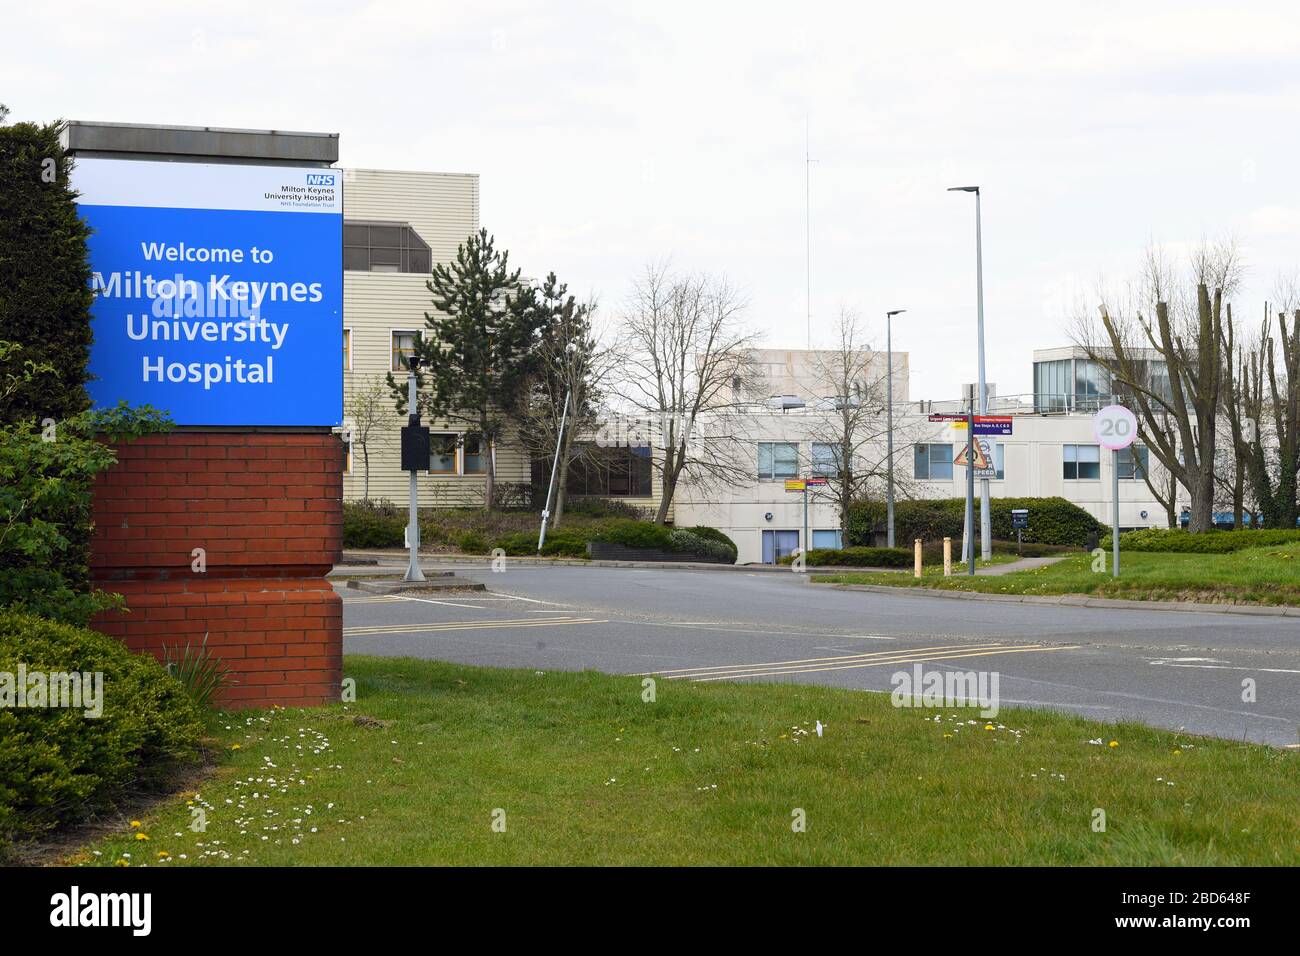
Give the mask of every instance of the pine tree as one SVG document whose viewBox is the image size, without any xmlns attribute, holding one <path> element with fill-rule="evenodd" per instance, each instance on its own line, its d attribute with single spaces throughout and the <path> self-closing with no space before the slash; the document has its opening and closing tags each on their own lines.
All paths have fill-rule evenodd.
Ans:
<svg viewBox="0 0 1300 956">
<path fill-rule="evenodd" d="M 485 509 L 492 509 L 495 480 L 495 448 L 524 399 L 529 381 L 539 361 L 538 340 L 545 317 L 537 303 L 535 292 L 520 280 L 520 269 L 510 270 L 507 251 L 496 249 L 494 239 L 483 229 L 459 245 L 454 262 L 437 264 L 427 285 L 436 312 L 424 314 L 428 333 L 416 339 L 415 356 L 419 364 L 417 379 L 420 410 L 432 419 L 463 424 L 479 437 L 486 457 Z M 406 386 L 390 373 L 388 381 L 402 413 L 406 407 Z"/>
<path fill-rule="evenodd" d="M 59 139 L 62 123 L 18 123 L 0 127 L 0 340 L 22 345 L 23 360 L 53 367 L 52 374 L 38 376 L 8 394 L 0 411 L 0 422 L 68 418 L 90 407 L 85 387 L 91 338 L 90 315 L 90 270 L 86 241 L 91 231 L 78 214 L 75 192 L 68 183 L 73 160 L 63 151 Z M 0 105 L 0 124 L 9 112 Z"/>
</svg>

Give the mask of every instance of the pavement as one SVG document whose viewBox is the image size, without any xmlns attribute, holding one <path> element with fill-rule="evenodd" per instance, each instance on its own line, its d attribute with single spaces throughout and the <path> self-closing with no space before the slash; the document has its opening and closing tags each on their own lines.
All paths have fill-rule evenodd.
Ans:
<svg viewBox="0 0 1300 956">
<path fill-rule="evenodd" d="M 1095 607 L 966 601 L 913 591 L 861 591 L 812 584 L 805 575 L 740 568 L 725 574 L 685 567 L 609 567 L 530 563 L 509 558 L 503 572 L 461 561 L 457 574 L 486 585 L 488 591 L 426 595 L 371 595 L 335 583 L 344 600 L 345 652 L 386 656 L 416 656 L 476 665 L 657 675 L 666 682 L 739 680 L 820 684 L 859 690 L 890 691 L 892 674 L 921 665 L 927 670 L 997 672 L 1001 706 L 1048 707 L 1105 721 L 1131 720 L 1175 730 L 1287 746 L 1300 744 L 1300 619 L 1158 607 Z M 1251 697 L 1242 682 L 1254 682 Z"/>
</svg>

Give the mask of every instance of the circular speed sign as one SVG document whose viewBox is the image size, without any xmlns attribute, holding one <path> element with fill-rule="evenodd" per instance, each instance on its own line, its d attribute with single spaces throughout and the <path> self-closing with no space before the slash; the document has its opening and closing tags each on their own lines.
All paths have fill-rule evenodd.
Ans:
<svg viewBox="0 0 1300 956">
<path fill-rule="evenodd" d="M 1094 417 L 1094 435 L 1101 446 L 1111 450 L 1120 450 L 1128 447 L 1136 439 L 1138 430 L 1136 417 L 1132 411 L 1122 405 L 1109 405 L 1099 410 Z"/>
</svg>

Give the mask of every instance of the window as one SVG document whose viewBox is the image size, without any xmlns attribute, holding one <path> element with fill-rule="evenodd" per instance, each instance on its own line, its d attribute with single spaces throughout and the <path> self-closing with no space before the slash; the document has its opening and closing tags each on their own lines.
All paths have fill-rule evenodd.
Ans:
<svg viewBox="0 0 1300 956">
<path fill-rule="evenodd" d="M 409 331 L 394 331 L 392 335 L 391 354 L 391 370 L 395 372 L 403 372 L 408 370 L 408 360 L 414 353 L 415 340 L 418 333 Z"/>
<path fill-rule="evenodd" d="M 951 481 L 953 477 L 953 453 L 951 444 L 919 444 L 914 447 L 914 477 L 920 480 Z"/>
<path fill-rule="evenodd" d="M 813 549 L 838 549 L 842 547 L 841 540 L 841 531 L 837 529 L 835 530 L 813 530 L 811 545 Z"/>
<path fill-rule="evenodd" d="M 352 366 L 352 355 L 351 328 L 343 328 L 343 370 L 350 370 Z"/>
<path fill-rule="evenodd" d="M 345 459 L 344 475 L 351 474 L 353 466 L 353 443 L 350 441 L 345 441 L 346 458 Z"/>
<path fill-rule="evenodd" d="M 996 471 L 995 476 L 996 480 L 1005 480 L 1005 447 L 1001 442 L 993 444 L 993 450 L 994 466 Z"/>
<path fill-rule="evenodd" d="M 1063 475 L 1064 479 L 1095 480 L 1100 478 L 1100 449 L 1098 445 L 1072 445 L 1068 444 L 1063 446 Z"/>
<path fill-rule="evenodd" d="M 345 221 L 343 233 L 344 253 L 344 269 L 351 271 L 394 272 L 427 274 L 432 271 L 431 250 L 408 223 Z"/>
<path fill-rule="evenodd" d="M 576 458 L 569 465 L 566 483 L 566 494 L 571 497 L 589 496 L 600 497 L 647 497 L 652 493 L 650 448 L 646 446 L 605 446 L 583 443 L 574 447 Z M 532 479 L 539 498 L 544 495 L 550 479 L 551 459 L 539 458 L 532 461 Z"/>
<path fill-rule="evenodd" d="M 430 472 L 434 474 L 457 474 L 456 464 L 458 437 L 455 433 L 433 433 L 430 437 Z"/>
<path fill-rule="evenodd" d="M 1066 411 L 1069 405 L 1071 366 L 1071 359 L 1034 363 L 1035 411 Z"/>
<path fill-rule="evenodd" d="M 468 434 L 464 436 L 462 470 L 462 474 L 486 474 L 486 459 L 482 439 L 478 434 Z"/>
<path fill-rule="evenodd" d="M 777 443 L 762 442 L 758 444 L 758 479 L 763 480 L 790 478 L 796 477 L 798 473 L 798 446 L 794 443 L 775 442 Z"/>
<path fill-rule="evenodd" d="M 825 477 L 835 477 L 841 472 L 838 466 L 839 448 L 835 445 L 828 443 L 813 442 L 811 446 L 811 475 Z"/>
<path fill-rule="evenodd" d="M 1109 401 L 1110 383 L 1109 373 L 1099 363 L 1085 359 L 1076 359 L 1074 363 L 1075 369 L 1074 398 L 1074 410 L 1095 412 Z"/>
<path fill-rule="evenodd" d="M 1127 448 L 1118 451 L 1117 465 L 1119 480 L 1140 480 L 1149 474 L 1149 448 L 1139 444 L 1134 444 Z"/>
</svg>

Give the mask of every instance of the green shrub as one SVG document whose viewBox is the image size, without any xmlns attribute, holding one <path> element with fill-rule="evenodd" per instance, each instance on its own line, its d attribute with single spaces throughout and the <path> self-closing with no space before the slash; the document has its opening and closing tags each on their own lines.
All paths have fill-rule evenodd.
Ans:
<svg viewBox="0 0 1300 956">
<path fill-rule="evenodd" d="M 405 546 L 406 514 L 387 502 L 345 502 L 343 506 L 343 547 L 348 548 L 389 548 Z"/>
<path fill-rule="evenodd" d="M 839 549 L 811 549 L 806 554 L 806 565 L 812 567 L 825 566 L 887 568 L 912 567 L 914 556 L 910 550 L 898 548 L 850 547 Z M 794 559 L 790 556 L 781 559 L 781 564 L 791 564 Z"/>
<path fill-rule="evenodd" d="M 645 509 L 621 500 L 606 498 L 575 497 L 564 502 L 564 515 L 578 515 L 594 518 L 621 518 L 635 520 L 645 520 L 647 516 Z"/>
<path fill-rule="evenodd" d="M 692 531 L 684 529 L 677 529 L 669 532 L 669 537 L 672 550 L 679 553 L 684 553 L 712 561 L 734 563 L 735 557 L 734 552 L 723 543 L 697 534 Z"/>
<path fill-rule="evenodd" d="M 475 531 L 469 531 L 460 536 L 458 544 L 461 551 L 466 554 L 485 554 L 490 550 L 486 540 L 483 535 Z"/>
<path fill-rule="evenodd" d="M 1300 541 L 1300 529 L 1279 529 L 1212 530 L 1193 534 L 1181 529 L 1144 529 L 1123 533 L 1121 537 L 1121 549 L 1143 552 L 1165 552 L 1223 554 L 1251 548 L 1275 546 Z"/>
<path fill-rule="evenodd" d="M 587 537 L 578 529 L 561 528 L 554 531 L 549 531 L 541 552 L 542 556 L 554 556 L 587 558 Z M 538 532 L 522 531 L 499 538 L 493 543 L 493 547 L 503 549 L 507 555 L 518 556 L 534 556 L 538 554 L 537 548 Z"/>
<path fill-rule="evenodd" d="M 129 651 L 120 641 L 94 631 L 13 612 L 0 612 L 0 672 L 15 674 L 22 663 L 28 672 L 101 672 L 103 676 L 102 716 L 90 719 L 82 709 L 0 707 L 0 855 L 17 839 L 33 838 L 60 824 L 80 820 L 109 809 L 126 793 L 168 786 L 177 768 L 198 758 L 202 728 L 200 708 L 155 659 Z"/>
<path fill-rule="evenodd" d="M 591 536 L 591 540 L 620 544 L 627 547 L 665 550 L 672 550 L 670 531 L 666 527 L 649 522 L 618 519 L 607 523 L 595 531 Z"/>
<path fill-rule="evenodd" d="M 1022 533 L 1024 542 L 1060 545 L 1084 546 L 1092 532 L 1103 538 L 1109 529 L 1083 509 L 1059 497 L 1044 498 L 993 498 L 990 505 L 993 538 L 1014 541 L 1015 532 L 1011 525 L 1011 510 L 1022 508 L 1029 510 L 1029 528 Z M 895 505 L 895 541 L 910 541 L 916 538 L 931 541 L 949 537 L 960 539 L 963 530 L 965 498 L 901 501 Z M 886 505 L 877 501 L 860 501 L 851 506 L 847 542 L 851 546 L 870 546 L 875 530 L 885 528 Z M 980 511 L 977 501 L 975 512 L 976 535 L 979 533 Z"/>
<path fill-rule="evenodd" d="M 149 407 L 130 408 L 123 403 L 113 408 L 87 412 L 59 421 L 0 424 L 0 606 L 84 626 L 96 612 L 121 605 L 121 598 L 92 588 L 89 568 L 93 489 L 96 476 L 117 463 L 113 443 L 168 430 L 171 426 L 165 415 Z M 0 340 L 0 384 L 29 378 L 30 366 L 19 360 L 25 351 Z"/>
<path fill-rule="evenodd" d="M 683 529 L 697 536 L 717 542 L 725 546 L 728 552 L 730 562 L 734 564 L 738 556 L 738 548 L 734 541 L 718 529 L 706 526 L 697 526 Z"/>
</svg>

